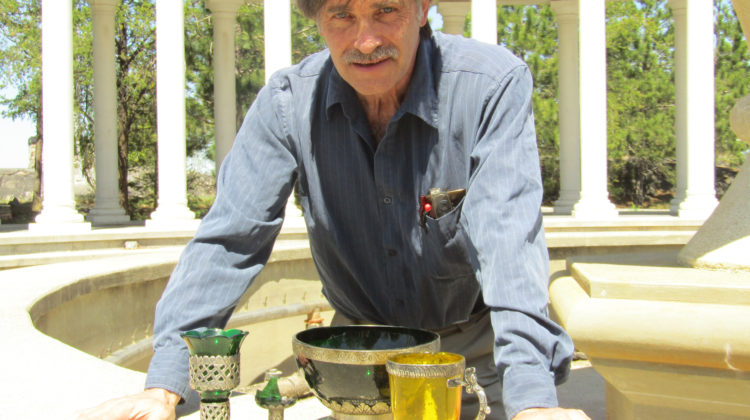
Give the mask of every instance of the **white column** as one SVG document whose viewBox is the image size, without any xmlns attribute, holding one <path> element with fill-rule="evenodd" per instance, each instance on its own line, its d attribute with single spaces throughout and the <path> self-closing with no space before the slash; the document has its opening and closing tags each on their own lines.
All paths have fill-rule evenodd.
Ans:
<svg viewBox="0 0 750 420">
<path fill-rule="evenodd" d="M 558 43 L 559 91 L 558 95 L 559 113 L 559 126 L 560 134 L 559 138 L 560 170 L 560 194 L 558 200 L 554 204 L 555 213 L 564 214 L 572 214 L 573 206 L 581 199 L 581 157 L 580 140 L 579 77 L 578 66 L 579 62 L 578 39 L 578 7 L 577 0 L 559 1 L 551 2 L 551 7 L 556 16 L 558 25 Z"/>
<path fill-rule="evenodd" d="M 291 42 L 291 6 L 289 0 L 264 0 L 264 24 L 265 46 L 265 80 L 268 81 L 274 72 L 291 65 L 291 57 L 292 53 Z"/>
<path fill-rule="evenodd" d="M 214 100 L 215 141 L 215 159 L 217 176 L 222 161 L 231 148 L 237 131 L 236 91 L 235 80 L 235 28 L 237 11 L 245 0 L 206 0 L 206 6 L 211 10 L 213 22 L 213 30 Z"/>
<path fill-rule="evenodd" d="M 42 0 L 42 76 L 43 142 L 42 161 L 43 169 L 42 180 L 43 196 L 42 211 L 36 218 L 34 223 L 29 225 L 29 231 L 58 232 L 89 230 L 91 224 L 83 222 L 83 216 L 76 212 L 73 187 L 73 83 L 72 0 Z"/>
<path fill-rule="evenodd" d="M 438 3 L 438 10 L 443 19 L 443 25 L 442 32 L 452 34 L 462 35 L 466 18 L 471 9 L 471 5 L 467 2 L 463 1 L 449 1 L 443 0 Z"/>
<path fill-rule="evenodd" d="M 115 64 L 115 12 L 120 0 L 88 0 L 92 10 L 93 42 L 94 88 L 94 100 L 96 199 L 95 206 L 88 215 L 88 219 L 95 225 L 107 225 L 127 223 L 131 220 L 119 203 L 117 128 L 116 71 Z"/>
<path fill-rule="evenodd" d="M 147 227 L 166 227 L 193 226 L 194 214 L 187 208 L 186 179 L 186 116 L 185 93 L 186 89 L 185 74 L 186 69 L 184 53 L 184 6 L 182 0 L 158 0 L 156 4 L 156 57 L 157 135 L 158 207 L 151 215 L 151 220 L 147 221 Z"/>
<path fill-rule="evenodd" d="M 264 24 L 265 46 L 265 79 L 267 83 L 273 73 L 292 64 L 291 31 L 291 5 L 289 0 L 264 0 Z M 297 208 L 294 202 L 294 194 L 291 194 L 286 204 L 284 228 L 304 228 L 304 222 L 301 211 Z"/>
<path fill-rule="evenodd" d="M 490 44 L 497 44 L 497 7 L 496 0 L 471 0 L 472 24 L 472 38 Z"/>
<path fill-rule="evenodd" d="M 671 211 L 681 217 L 696 219 L 705 219 L 711 214 L 718 202 L 715 195 L 714 174 L 715 137 L 714 128 L 713 2 L 702 0 L 670 0 L 675 20 L 675 61 L 677 182 L 675 198 L 671 202 Z"/>
<path fill-rule="evenodd" d="M 581 171 L 581 198 L 574 206 L 572 213 L 575 217 L 585 219 L 608 219 L 616 217 L 618 214 L 613 204 L 609 201 L 607 186 L 607 135 L 606 56 L 605 0 L 578 0 L 579 18 L 579 31 L 580 131 Z"/>
</svg>

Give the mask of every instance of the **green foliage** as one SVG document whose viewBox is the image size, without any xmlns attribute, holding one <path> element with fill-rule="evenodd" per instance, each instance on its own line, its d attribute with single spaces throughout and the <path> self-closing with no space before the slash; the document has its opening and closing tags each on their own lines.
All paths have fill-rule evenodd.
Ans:
<svg viewBox="0 0 750 420">
<path fill-rule="evenodd" d="M 632 0 L 607 3 L 609 186 L 613 201 L 624 205 L 649 206 L 673 192 L 675 151 L 674 126 L 673 21 L 667 0 Z M 118 145 L 121 198 L 133 218 L 146 218 L 155 205 L 157 195 L 155 73 L 155 0 L 123 0 L 117 8 L 115 30 L 118 114 Z M 533 100 L 546 203 L 553 201 L 559 193 L 558 79 L 557 34 L 556 19 L 549 6 L 504 6 L 498 8 L 498 41 L 527 62 L 535 80 Z M 6 97 L 0 97 L 4 116 L 41 121 L 41 0 L 0 0 L 0 89 Z M 749 93 L 750 55 L 739 25 L 728 0 L 715 0 L 716 62 L 716 158 L 722 173 L 730 173 L 740 165 L 745 144 L 737 141 L 728 124 L 729 111 L 739 98 Z M 187 69 L 187 155 L 202 154 L 213 158 L 213 22 L 203 0 L 185 0 L 185 50 Z M 93 67 L 90 8 L 87 0 L 74 0 L 75 151 L 89 180 L 94 163 Z M 263 18 L 263 2 L 249 2 L 237 12 L 236 41 L 237 128 L 265 80 Z M 295 7 L 292 16 L 292 61 L 296 62 L 325 46 L 313 22 L 303 17 Z M 209 207 L 212 199 L 209 185 L 199 193 L 190 190 L 189 203 L 200 215 Z M 469 36 L 471 21 L 467 19 L 464 29 Z M 38 136 L 44 136 L 38 123 Z"/>
<path fill-rule="evenodd" d="M 13 97 L 0 97 L 0 105 L 4 107 L 3 116 L 14 118 L 28 118 L 35 121 L 40 120 L 41 110 L 41 57 L 40 0 L 31 1 L 27 0 L 0 0 L 0 90 L 5 94 L 6 89 L 15 90 Z"/>
<path fill-rule="evenodd" d="M 750 54 L 747 46 L 746 37 L 743 33 L 739 22 L 729 1 L 716 1 L 714 6 L 715 12 L 715 78 L 716 100 L 716 162 L 718 167 L 725 168 L 738 168 L 744 161 L 742 152 L 748 149 L 747 144 L 738 140 L 729 126 L 729 121 L 728 117 L 732 108 L 739 99 L 750 94 L 750 81 L 748 77 L 750 73 Z"/>
<path fill-rule="evenodd" d="M 647 205 L 650 199 L 663 195 L 674 186 L 675 150 L 675 131 L 673 57 L 674 37 L 671 10 L 667 6 L 667 0 L 639 0 L 623 2 L 612 2 L 607 4 L 608 136 L 609 159 L 608 164 L 610 193 L 615 201 L 622 204 L 632 203 L 638 206 Z"/>
<path fill-rule="evenodd" d="M 558 94 L 557 26 L 550 6 L 503 6 L 498 9 L 498 43 L 506 47 L 515 55 L 525 60 L 534 76 L 534 89 L 532 95 L 532 100 L 535 117 L 537 137 L 545 195 L 543 200 L 548 203 L 556 199 L 559 193 L 559 143 L 557 94 Z"/>
<path fill-rule="evenodd" d="M 202 150 L 210 160 L 214 158 L 214 150 L 210 140 L 214 138 L 214 120 L 213 116 L 214 96 L 212 51 L 213 47 L 213 28 L 210 11 L 205 8 L 203 0 L 188 0 L 185 4 L 185 49 L 187 92 L 186 99 L 186 123 L 187 151 L 188 157 Z"/>
<path fill-rule="evenodd" d="M 325 43 L 318 31 L 315 22 L 307 18 L 299 11 L 295 5 L 292 9 L 292 59 L 293 63 L 297 63 L 310 54 L 317 52 L 325 48 Z"/>
<path fill-rule="evenodd" d="M 237 108 L 238 128 L 261 87 L 265 84 L 265 61 L 264 57 L 265 45 L 265 39 L 263 33 L 264 21 L 263 6 L 261 2 L 253 2 L 240 8 L 237 19 L 239 32 L 236 39 L 237 53 L 236 69 L 237 73 Z"/>
<path fill-rule="evenodd" d="M 663 206 L 674 192 L 675 176 L 675 96 L 673 67 L 674 55 L 674 22 L 667 0 L 631 0 L 607 3 L 608 123 L 608 142 L 609 192 L 614 202 L 623 205 L 648 206 Z M 557 89 L 557 32 L 554 15 L 548 6 L 504 6 L 498 8 L 498 41 L 527 62 L 535 80 L 533 100 L 545 193 L 544 202 L 549 203 L 559 195 L 559 147 Z M 716 31 L 716 160 L 722 174 L 733 173 L 743 161 L 742 152 L 748 147 L 729 130 L 729 110 L 750 88 L 747 77 L 750 72 L 750 59 L 744 37 L 730 3 L 725 0 L 715 0 Z M 464 35 L 470 36 L 471 20 L 470 15 L 464 26 Z M 723 180 L 724 175 L 717 177 L 717 190 L 721 193 Z"/>
<path fill-rule="evenodd" d="M 73 49 L 74 107 L 74 127 L 75 151 L 83 173 L 90 185 L 94 186 L 94 163 L 95 165 L 93 78 L 93 57 L 91 12 L 87 0 L 75 0 L 74 4 L 73 23 Z"/>
</svg>

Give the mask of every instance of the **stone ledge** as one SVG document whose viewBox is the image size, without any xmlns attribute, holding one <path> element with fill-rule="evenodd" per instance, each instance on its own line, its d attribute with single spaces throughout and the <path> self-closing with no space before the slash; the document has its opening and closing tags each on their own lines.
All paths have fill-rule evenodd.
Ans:
<svg viewBox="0 0 750 420">
<path fill-rule="evenodd" d="M 148 255 L 100 259 L 92 261 L 62 263 L 4 271 L 0 287 L 0 311 L 7 337 L 13 340 L 12 345 L 0 346 L 0 357 L 7 362 L 3 377 L 7 379 L 0 383 L 0 406 L 7 418 L 32 419 L 69 418 L 75 411 L 95 405 L 108 399 L 141 391 L 145 380 L 145 374 L 120 367 L 83 352 L 39 331 L 31 320 L 63 303 L 90 291 L 110 288 L 147 278 L 168 275 L 180 255 L 176 249 Z M 282 263 L 287 257 L 294 261 L 310 250 L 298 251 L 293 244 L 281 243 L 278 251 L 274 251 L 274 259 Z M 39 392 L 22 392 L 35 389 Z"/>
<path fill-rule="evenodd" d="M 568 258 L 568 271 L 590 298 L 639 300 L 669 302 L 698 303 L 732 305 L 747 305 L 750 301 L 750 272 L 736 271 L 702 270 L 678 266 L 675 252 L 608 255 Z"/>
<path fill-rule="evenodd" d="M 569 332 L 578 348 L 591 358 L 614 359 L 669 364 L 697 366 L 716 369 L 750 371 L 750 335 L 744 333 L 750 330 L 750 307 L 738 305 L 705 304 L 624 299 L 613 299 L 591 298 L 573 277 L 565 276 L 553 280 L 550 290 L 554 318 Z"/>
</svg>

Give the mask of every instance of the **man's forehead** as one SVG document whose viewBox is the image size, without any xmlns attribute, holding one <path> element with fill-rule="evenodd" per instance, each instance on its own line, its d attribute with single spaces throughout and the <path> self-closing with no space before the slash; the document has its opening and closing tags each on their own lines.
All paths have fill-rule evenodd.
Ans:
<svg viewBox="0 0 750 420">
<path fill-rule="evenodd" d="M 324 4 L 323 9 L 329 11 L 334 11 L 350 9 L 353 6 L 358 4 L 368 6 L 375 9 L 384 7 L 395 6 L 404 6 L 404 0 L 327 0 Z"/>
</svg>

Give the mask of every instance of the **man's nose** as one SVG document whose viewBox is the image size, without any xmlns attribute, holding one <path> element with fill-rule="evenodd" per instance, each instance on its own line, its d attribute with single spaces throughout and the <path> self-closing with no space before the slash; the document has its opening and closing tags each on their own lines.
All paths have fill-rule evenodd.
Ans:
<svg viewBox="0 0 750 420">
<path fill-rule="evenodd" d="M 364 54 L 371 54 L 375 49 L 383 44 L 382 39 L 373 26 L 372 22 L 363 21 L 359 24 L 357 36 L 354 47 Z"/>
</svg>

